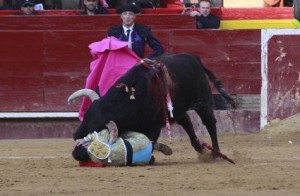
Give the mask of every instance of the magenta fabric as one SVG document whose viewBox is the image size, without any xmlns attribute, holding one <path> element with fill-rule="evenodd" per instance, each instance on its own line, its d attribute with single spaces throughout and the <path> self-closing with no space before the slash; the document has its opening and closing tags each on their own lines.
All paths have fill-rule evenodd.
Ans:
<svg viewBox="0 0 300 196">
<path fill-rule="evenodd" d="M 101 41 L 93 43 L 89 45 L 90 52 L 94 60 L 90 64 L 90 73 L 87 78 L 85 88 L 95 90 L 98 85 L 99 89 L 100 96 L 104 96 L 108 90 L 116 81 L 118 79 L 138 62 L 141 60 L 128 46 L 128 42 L 121 41 L 114 37 L 107 37 Z M 84 113 L 91 103 L 91 99 L 84 97 L 82 101 L 81 107 L 79 111 L 79 118 L 82 122 L 84 115 Z"/>
</svg>

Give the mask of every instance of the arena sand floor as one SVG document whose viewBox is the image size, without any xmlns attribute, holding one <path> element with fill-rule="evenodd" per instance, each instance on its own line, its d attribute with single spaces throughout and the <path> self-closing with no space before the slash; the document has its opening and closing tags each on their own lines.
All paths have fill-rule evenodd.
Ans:
<svg viewBox="0 0 300 196">
<path fill-rule="evenodd" d="M 258 133 L 251 134 L 229 133 L 219 134 L 219 140 L 222 152 L 235 161 L 235 165 L 225 161 L 211 162 L 207 154 L 198 157 L 197 153 L 192 148 L 187 137 L 173 137 L 170 145 L 168 139 L 159 139 L 164 143 L 169 144 L 173 150 L 173 155 L 167 157 L 155 151 L 156 164 L 152 166 L 134 167 L 109 167 L 101 168 L 79 167 L 77 162 L 71 157 L 71 152 L 73 143 L 72 139 L 45 139 L 23 140 L 0 140 L 0 170 L 1 174 L 0 183 L 1 195 L 96 195 L 181 195 L 280 195 L 300 195 L 300 115 L 296 115 L 285 120 L 272 122 L 265 128 Z M 203 140 L 210 143 L 208 136 L 198 136 Z"/>
</svg>

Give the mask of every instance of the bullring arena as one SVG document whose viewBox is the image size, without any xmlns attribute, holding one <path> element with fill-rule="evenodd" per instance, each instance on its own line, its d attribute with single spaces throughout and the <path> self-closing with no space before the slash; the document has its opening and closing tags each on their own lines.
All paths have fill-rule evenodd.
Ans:
<svg viewBox="0 0 300 196">
<path fill-rule="evenodd" d="M 71 156 L 73 144 L 72 134 L 78 125 L 77 111 L 80 105 L 79 101 L 70 106 L 66 104 L 68 96 L 74 91 L 83 87 L 89 71 L 88 66 L 91 60 L 87 45 L 105 38 L 107 27 L 119 23 L 119 16 L 113 13 L 108 16 L 94 16 L 88 17 L 74 15 L 74 10 L 56 11 L 41 11 L 40 16 L 28 17 L 12 16 L 10 11 L 0 11 L 0 84 L 0 173 L 0 195 L 193 195 L 300 195 L 300 118 L 299 89 L 300 73 L 299 46 L 300 40 L 299 21 L 294 18 L 293 8 L 214 8 L 213 12 L 222 17 L 221 30 L 195 30 L 194 21 L 187 16 L 178 14 L 178 10 L 170 9 L 150 11 L 146 9 L 137 21 L 150 25 L 155 35 L 161 39 L 167 53 L 188 52 L 198 54 L 206 66 L 215 72 L 222 81 L 225 87 L 237 100 L 239 107 L 236 111 L 228 110 L 215 110 L 221 152 L 237 163 L 232 164 L 223 159 L 212 161 L 207 150 L 202 156 L 195 152 L 182 128 L 177 125 L 172 126 L 171 144 L 164 129 L 159 140 L 173 148 L 173 153 L 170 157 L 154 151 L 156 161 L 154 165 L 137 167 L 81 167 Z M 210 139 L 200 120 L 190 111 L 199 139 L 210 144 Z"/>
<path fill-rule="evenodd" d="M 70 155 L 73 143 L 72 139 L 35 139 L 13 140 L 2 140 L 0 144 L 1 150 L 0 162 L 1 166 L 1 195 L 124 195 L 296 195 L 300 195 L 300 178 L 299 174 L 300 166 L 299 148 L 300 144 L 300 116 L 296 115 L 285 120 L 278 120 L 273 122 L 267 127 L 258 133 L 247 134 L 235 133 L 225 133 L 218 135 L 222 152 L 235 161 L 235 165 L 223 160 L 215 163 L 210 162 L 207 156 L 199 157 L 192 148 L 186 135 L 174 137 L 170 145 L 168 139 L 158 140 L 171 146 L 173 150 L 173 155 L 167 157 L 155 151 L 156 162 L 154 166 L 132 167 L 79 167 Z M 209 142 L 209 137 L 198 135 L 201 139 Z"/>
</svg>

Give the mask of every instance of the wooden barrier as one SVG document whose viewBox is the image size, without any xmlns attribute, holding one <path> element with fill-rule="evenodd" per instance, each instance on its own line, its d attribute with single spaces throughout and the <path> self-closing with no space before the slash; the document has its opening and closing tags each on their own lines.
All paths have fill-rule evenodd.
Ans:
<svg viewBox="0 0 300 196">
<path fill-rule="evenodd" d="M 78 105 L 68 106 L 66 103 L 67 97 L 75 90 L 84 87 L 85 79 L 89 72 L 89 63 L 92 59 L 89 53 L 88 46 L 92 42 L 100 40 L 106 36 L 106 31 L 46 31 L 0 31 L 0 42 L 4 46 L 0 48 L 1 59 L 0 60 L 1 87 L 0 92 L 0 111 L 78 111 Z M 159 37 L 165 49 L 165 53 L 176 53 L 185 52 L 197 54 L 201 57 L 205 65 L 216 73 L 223 82 L 225 87 L 233 94 L 259 94 L 261 81 L 260 76 L 260 30 L 255 30 L 249 31 L 245 30 L 227 31 L 212 30 L 210 31 L 188 30 L 154 30 L 154 34 Z M 147 52 L 149 55 L 149 48 Z"/>
<path fill-rule="evenodd" d="M 270 121 L 276 119 L 282 119 L 287 118 L 300 112 L 300 60 L 298 57 L 300 47 L 299 43 L 300 41 L 300 34 L 299 30 L 293 29 L 267 29 L 262 31 L 262 41 L 262 90 L 261 97 L 262 95 L 261 116 L 261 125 L 264 126 Z"/>
<path fill-rule="evenodd" d="M 80 100 L 70 107 L 66 103 L 67 97 L 75 90 L 84 87 L 85 79 L 89 72 L 89 64 L 92 59 L 87 46 L 92 42 L 99 41 L 105 37 L 107 28 L 120 22 L 119 16 L 114 14 L 107 16 L 81 16 L 68 14 L 58 15 L 67 11 L 48 12 L 39 16 L 10 16 L 0 11 L 0 92 L 0 112 L 74 112 L 78 111 Z M 158 15 L 149 13 L 138 16 L 138 22 L 145 23 L 152 27 L 154 35 L 158 37 L 164 47 L 166 53 L 172 53 L 187 52 L 199 55 L 206 66 L 216 73 L 230 93 L 236 95 L 238 99 L 249 104 L 249 100 L 244 98 L 243 95 L 253 96 L 255 101 L 260 94 L 261 86 L 261 30 L 196 30 L 194 25 L 195 21 L 188 16 L 176 14 L 166 14 Z M 78 122 L 76 118 L 69 119 L 55 118 L 42 120 L 32 119 L 10 119 L 0 118 L 0 138 L 64 137 L 70 137 Z M 259 130 L 259 111 L 255 108 L 243 108 L 246 110 L 235 112 L 234 123 L 225 118 L 227 111 L 221 111 L 217 113 L 219 131 L 237 130 L 253 132 Z M 244 12 L 249 9 L 222 9 L 213 9 L 223 20 L 238 19 L 254 19 L 260 15 L 270 19 L 280 17 L 290 19 L 293 11 L 289 8 L 277 8 L 272 8 L 273 14 L 269 12 L 271 8 L 255 9 Z M 146 54 L 150 52 L 149 47 Z"/>
</svg>

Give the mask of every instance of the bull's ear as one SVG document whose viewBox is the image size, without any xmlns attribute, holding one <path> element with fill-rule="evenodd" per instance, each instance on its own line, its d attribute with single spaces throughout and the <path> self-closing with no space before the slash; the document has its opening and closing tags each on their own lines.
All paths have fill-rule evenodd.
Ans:
<svg viewBox="0 0 300 196">
<path fill-rule="evenodd" d="M 113 121 L 111 121 L 107 124 L 106 125 L 110 133 L 110 138 L 108 144 L 112 144 L 117 139 L 118 135 L 118 129 L 116 123 Z"/>
</svg>

